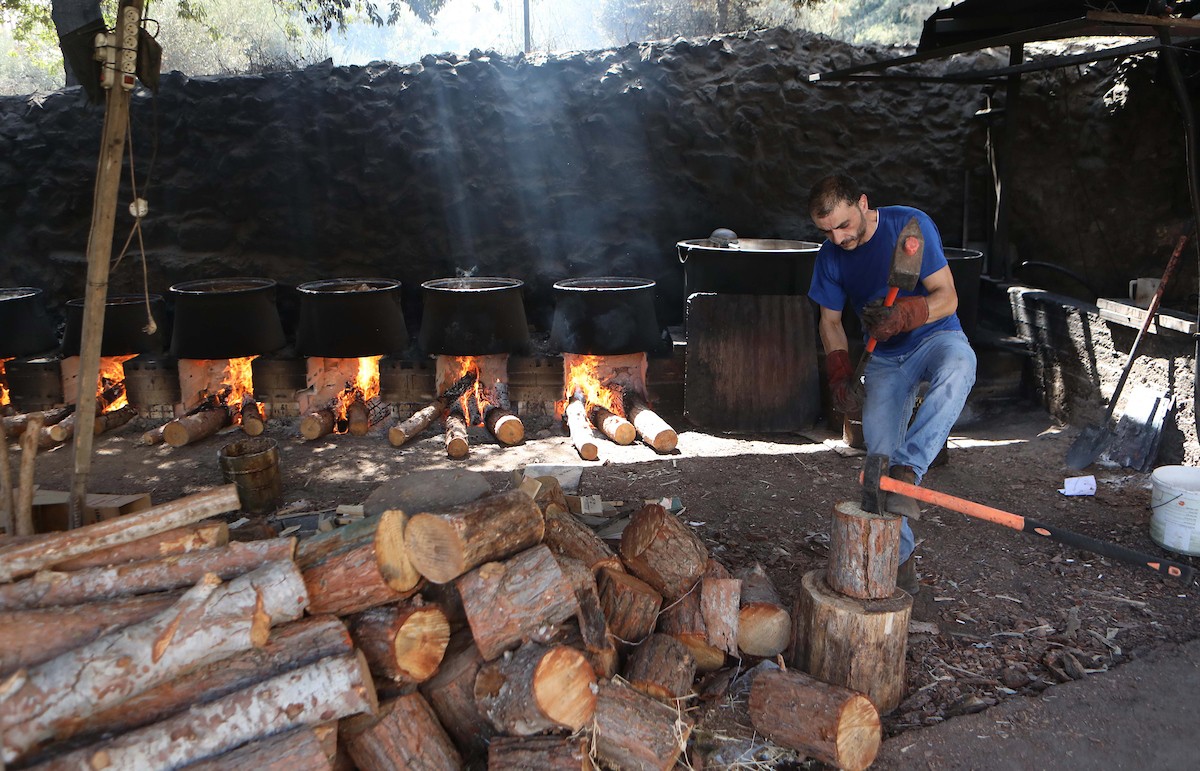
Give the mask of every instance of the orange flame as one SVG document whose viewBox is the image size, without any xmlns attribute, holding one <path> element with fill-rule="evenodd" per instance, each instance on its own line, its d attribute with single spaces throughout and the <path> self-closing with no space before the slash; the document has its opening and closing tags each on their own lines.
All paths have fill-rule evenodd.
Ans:
<svg viewBox="0 0 1200 771">
<path fill-rule="evenodd" d="M 10 403 L 9 392 L 6 380 L 4 376 L 5 372 L 5 366 L 6 362 L 11 361 L 11 357 L 10 359 L 0 359 L 0 407 L 6 406 Z"/>
<path fill-rule="evenodd" d="M 337 403 L 335 407 L 335 433 L 345 433 L 349 430 L 346 424 L 348 407 L 358 399 L 366 403 L 380 394 L 380 356 L 359 357 L 354 383 L 347 381 L 345 389 L 337 396 Z"/>
<path fill-rule="evenodd" d="M 602 358 L 598 356 L 578 356 L 568 367 L 564 381 L 564 399 L 557 406 L 560 415 L 565 409 L 567 402 L 573 398 L 577 392 L 581 393 L 588 412 L 599 406 L 621 417 L 625 416 L 623 392 L 619 387 L 609 386 L 599 378 L 598 371 Z"/>
<path fill-rule="evenodd" d="M 447 385 L 451 385 L 467 374 L 473 372 L 476 376 L 474 384 L 457 401 L 463 417 L 470 421 L 474 418 L 471 425 L 483 425 L 483 417 L 487 411 L 493 404 L 488 397 L 486 388 L 481 382 L 482 376 L 479 358 L 470 356 L 450 357 L 452 364 L 448 369 L 453 373 L 453 368 L 457 366 L 457 372 L 452 375 L 452 380 Z"/>
<path fill-rule="evenodd" d="M 130 359 L 134 358 L 136 354 L 122 356 L 104 357 L 100 358 L 99 374 L 96 393 L 99 398 L 105 391 L 114 385 L 119 383 L 123 385 L 125 380 L 124 363 Z M 104 412 L 111 412 L 127 405 L 129 400 L 123 387 L 120 396 L 104 407 Z"/>
<path fill-rule="evenodd" d="M 231 407 L 236 410 L 240 409 L 244 397 L 253 395 L 253 385 L 252 362 L 258 356 L 233 358 L 226 361 L 221 383 L 222 391 L 225 395 L 225 405 Z"/>
</svg>

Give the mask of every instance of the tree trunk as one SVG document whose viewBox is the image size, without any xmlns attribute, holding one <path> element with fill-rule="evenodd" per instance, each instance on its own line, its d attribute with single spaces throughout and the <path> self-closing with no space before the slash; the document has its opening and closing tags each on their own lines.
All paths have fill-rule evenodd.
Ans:
<svg viewBox="0 0 1200 771">
<path fill-rule="evenodd" d="M 223 585 L 211 574 L 186 593 L 175 606 L 144 622 L 122 629 L 29 670 L 23 682 L 5 701 L 0 718 L 5 762 L 12 762 L 50 738 L 67 739 L 82 716 L 116 705 L 198 666 L 265 643 L 272 623 L 291 621 L 301 616 L 307 601 L 300 577 L 291 562 L 277 562 Z"/>
<path fill-rule="evenodd" d="M 752 682 L 749 700 L 750 717 L 755 729 L 782 746 L 797 750 L 826 764 L 851 771 L 866 769 L 874 760 L 881 742 L 880 718 L 875 708 L 865 696 L 849 689 L 829 684 L 795 671 L 766 671 L 756 676 Z"/>
<path fill-rule="evenodd" d="M 796 601 L 793 666 L 810 673 L 818 679 L 858 691 L 866 695 L 882 715 L 899 705 L 903 695 L 905 680 L 904 674 L 908 627 L 913 601 L 911 596 L 899 589 L 888 599 L 864 600 L 850 597 L 833 591 L 825 582 L 825 570 L 814 570 L 804 575 Z"/>
<path fill-rule="evenodd" d="M 564 508 L 563 512 L 545 516 L 545 526 L 544 543 L 556 554 L 582 561 L 589 569 L 598 574 L 601 568 L 607 567 L 615 570 L 624 571 L 624 565 L 608 545 L 589 528 Z"/>
<path fill-rule="evenodd" d="M 573 732 L 591 722 L 595 707 L 595 674 L 580 651 L 561 645 L 551 647 L 528 641 L 514 653 L 483 665 L 475 682 L 475 699 L 480 711 L 501 734 L 525 736 L 566 728 Z"/>
<path fill-rule="evenodd" d="M 598 578 L 598 587 L 601 605 L 611 633 L 624 645 L 637 645 L 654 630 L 663 601 L 663 597 L 648 584 L 632 575 L 605 567 L 600 570 Z"/>
<path fill-rule="evenodd" d="M 453 637 L 440 667 L 433 677 L 423 683 L 420 688 L 442 724 L 464 754 L 470 757 L 485 754 L 488 742 L 494 733 L 491 726 L 480 713 L 475 700 L 475 684 L 478 673 L 485 662 L 469 633 L 464 630 Z"/>
<path fill-rule="evenodd" d="M 495 737 L 488 748 L 488 771 L 509 771 L 513 769 L 535 769 L 539 771 L 593 771 L 596 767 L 590 756 L 587 737 L 538 736 L 534 737 Z"/>
<path fill-rule="evenodd" d="M 105 566 L 116 565 L 219 548 L 228 544 L 228 526 L 224 521 L 209 520 L 151 535 L 141 539 L 76 557 L 53 566 L 54 571 L 73 571 Z"/>
<path fill-rule="evenodd" d="M 119 566 L 91 568 L 72 572 L 44 572 L 16 583 L 0 584 L 0 610 L 16 610 L 70 605 L 175 589 L 193 585 L 209 573 L 227 580 L 280 560 L 291 561 L 295 548 L 295 538 L 229 544 L 225 547 Z"/>
<path fill-rule="evenodd" d="M 400 447 L 418 435 L 430 425 L 445 408 L 440 401 L 435 401 L 389 429 L 388 438 L 393 447 Z"/>
<path fill-rule="evenodd" d="M 445 433 L 444 437 L 447 456 L 452 459 L 463 459 L 469 455 L 469 445 L 466 419 L 459 413 L 451 412 L 444 417 Z"/>
<path fill-rule="evenodd" d="M 684 524 L 658 504 L 647 504 L 634 514 L 622 535 L 619 552 L 629 571 L 652 586 L 670 602 L 689 592 L 706 567 L 709 557 L 707 549 L 697 536 Z"/>
<path fill-rule="evenodd" d="M 783 652 L 788 646 L 791 636 L 791 618 L 769 576 L 759 562 L 740 570 L 734 574 L 742 582 L 738 628 L 738 647 L 746 655 L 761 657 L 773 657 Z"/>
<path fill-rule="evenodd" d="M 34 414 L 29 417 L 25 431 L 20 440 L 21 454 L 20 458 L 17 503 L 15 518 L 15 535 L 34 535 L 32 508 L 35 485 L 34 476 L 38 446 L 38 441 L 42 428 L 40 416 Z M 4 570 L 0 565 L 0 574 Z M 0 558 L 5 555 L 0 552 Z"/>
<path fill-rule="evenodd" d="M 457 771 L 463 766 L 461 757 L 429 705 L 418 692 L 381 704 L 378 717 L 364 716 L 347 721 L 352 738 L 348 741 L 349 754 L 360 771 L 393 771 L 397 769 L 410 769 L 424 771 Z"/>
<path fill-rule="evenodd" d="M 685 748 L 694 722 L 679 710 L 661 703 L 627 686 L 613 682 L 600 684 L 595 713 L 594 740 L 599 760 L 617 769 L 672 769 Z"/>
<path fill-rule="evenodd" d="M 235 485 L 229 484 L 203 493 L 199 493 L 143 511 L 65 532 L 50 534 L 44 540 L 0 548 L 0 581 L 9 581 L 80 555 L 126 543 L 238 509 L 239 503 Z"/>
<path fill-rule="evenodd" d="M 75 771 L 80 768 L 141 769 L 174 768 L 227 751 L 258 738 L 362 712 L 374 712 L 377 708 L 374 691 L 367 668 L 359 654 L 328 658 L 231 694 L 208 704 L 197 705 L 169 719 L 65 755 L 35 767 L 39 771 Z"/>
<path fill-rule="evenodd" d="M 657 633 L 649 636 L 630 654 L 623 675 L 631 687 L 659 701 L 671 703 L 688 695 L 691 691 L 697 668 L 695 659 L 683 644 L 671 636 Z"/>
<path fill-rule="evenodd" d="M 238 748 L 208 759 L 186 765 L 183 771 L 229 771 L 233 769 L 253 769 L 257 771 L 329 771 L 332 767 L 323 747 L 314 729 L 308 726 L 302 726 L 285 732 L 249 742 Z"/>
<path fill-rule="evenodd" d="M 162 430 L 165 443 L 173 447 L 181 447 L 213 435 L 232 423 L 229 410 L 222 405 L 188 415 L 167 423 Z"/>
<path fill-rule="evenodd" d="M 425 681 L 436 672 L 443 659 L 450 637 L 450 625 L 445 613 L 437 605 L 423 605 L 411 600 L 400 604 L 370 609 L 350 619 L 349 624 L 355 644 L 362 650 L 373 673 L 377 677 L 405 683 L 419 683 Z"/>
<path fill-rule="evenodd" d="M 503 446 L 514 446 L 523 442 L 525 434 L 524 426 L 519 417 L 509 410 L 497 407 L 487 411 L 484 420 L 485 429 Z"/>
<path fill-rule="evenodd" d="M 602 407 L 596 407 L 593 414 L 596 427 L 604 435 L 616 444 L 623 446 L 631 444 L 637 438 L 637 431 L 633 424 L 626 419 L 613 413 Z"/>
<path fill-rule="evenodd" d="M 573 445 L 581 459 L 589 461 L 597 460 L 599 456 L 598 446 L 594 439 L 594 430 L 587 420 L 585 403 L 577 399 L 570 399 L 567 404 L 565 414 L 569 433 Z"/>
<path fill-rule="evenodd" d="M 634 425 L 638 433 L 646 443 L 659 453 L 669 453 L 676 449 L 678 441 L 677 433 L 662 418 L 652 411 L 642 398 L 635 394 L 627 394 L 625 401 L 628 418 Z"/>
<path fill-rule="evenodd" d="M 542 514 L 532 499 L 517 489 L 488 496 L 452 507 L 436 514 L 422 513 L 414 515 L 406 525 L 405 542 L 413 565 L 423 576 L 436 583 L 446 583 L 487 562 L 509 556 L 540 542 L 544 534 L 545 524 Z"/>
<path fill-rule="evenodd" d="M 457 580 L 457 584 L 472 633 L 482 656 L 490 661 L 508 649 L 531 637 L 541 629 L 558 623 L 574 614 L 577 606 L 573 590 L 548 548 L 540 545 L 514 556 L 504 563 L 490 561 Z"/>
<path fill-rule="evenodd" d="M 885 599 L 893 595 L 896 589 L 901 522 L 898 516 L 865 511 L 853 502 L 846 501 L 835 504 L 830 534 L 830 545 L 827 578 L 829 587 L 835 592 L 861 599 Z"/>
</svg>

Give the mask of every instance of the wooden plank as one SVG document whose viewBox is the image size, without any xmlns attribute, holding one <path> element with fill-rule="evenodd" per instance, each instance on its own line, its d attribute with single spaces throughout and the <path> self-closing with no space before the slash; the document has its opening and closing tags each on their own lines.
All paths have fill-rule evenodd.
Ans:
<svg viewBox="0 0 1200 771">
<path fill-rule="evenodd" d="M 728 295 L 701 293 L 688 297 L 685 391 L 685 415 L 696 425 L 710 430 L 758 432 L 793 432 L 811 427 L 820 413 L 820 396 L 816 341 L 815 310 L 807 296 L 785 295 Z"/>
<path fill-rule="evenodd" d="M 1140 329 L 1146 318 L 1148 310 L 1126 301 L 1099 297 L 1097 304 L 1101 318 L 1136 329 Z M 1181 312 L 1159 307 L 1155 322 L 1150 325 L 1147 332 L 1158 334 L 1163 328 L 1194 336 L 1197 331 L 1197 324 L 1195 318 Z"/>
</svg>

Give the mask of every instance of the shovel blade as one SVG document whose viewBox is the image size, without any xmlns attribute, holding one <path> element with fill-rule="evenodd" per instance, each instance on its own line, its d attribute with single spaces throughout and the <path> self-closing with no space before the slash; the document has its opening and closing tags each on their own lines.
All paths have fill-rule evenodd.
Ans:
<svg viewBox="0 0 1200 771">
<path fill-rule="evenodd" d="M 1092 425 L 1084 428 L 1068 450 L 1065 464 L 1068 469 L 1075 471 L 1081 470 L 1092 464 L 1102 454 L 1111 438 L 1111 434 L 1107 427 L 1102 425 Z"/>
</svg>

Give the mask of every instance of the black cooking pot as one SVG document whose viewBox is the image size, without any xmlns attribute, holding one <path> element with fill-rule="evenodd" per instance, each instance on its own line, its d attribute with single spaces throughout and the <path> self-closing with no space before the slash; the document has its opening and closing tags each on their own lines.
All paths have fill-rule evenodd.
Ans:
<svg viewBox="0 0 1200 771">
<path fill-rule="evenodd" d="M 147 324 L 147 302 L 145 297 L 138 295 L 116 295 L 108 298 L 105 304 L 103 333 L 100 356 L 120 356 L 132 354 L 160 353 L 165 349 L 166 335 L 166 314 L 165 301 L 161 295 L 149 295 L 149 306 L 157 327 L 151 335 L 144 330 Z M 66 324 L 61 348 L 64 356 L 78 356 L 81 349 L 85 301 L 81 298 L 66 302 Z"/>
<path fill-rule="evenodd" d="M 408 345 L 408 335 L 401 308 L 400 281 L 380 278 L 341 278 L 304 283 L 297 287 L 301 300 L 300 313 L 296 344 L 298 353 L 302 356 L 345 358 L 402 354 Z"/>
<path fill-rule="evenodd" d="M 273 352 L 285 344 L 284 332 L 275 303 L 275 281 L 263 278 L 224 278 L 183 282 L 169 288 L 175 307 L 171 352 L 176 358 L 197 359 L 218 359 L 239 358 Z"/>
<path fill-rule="evenodd" d="M 463 277 L 431 280 L 423 283 L 423 314 L 418 339 L 421 350 L 427 354 L 469 356 L 509 353 L 518 354 L 528 352 L 529 334 L 523 299 L 523 282 L 515 279 L 492 277 Z"/>
<path fill-rule="evenodd" d="M 46 352 L 56 347 L 57 339 L 53 325 L 45 309 L 42 289 L 31 287 L 15 287 L 11 288 L 0 288 L 0 358 L 16 358 Z"/>
<path fill-rule="evenodd" d="M 654 306 L 655 282 L 647 279 L 622 277 L 596 277 L 564 280 L 554 283 L 555 307 L 551 333 L 551 345 L 556 351 L 595 355 L 612 355 L 651 351 L 659 345 L 661 338 Z"/>
<path fill-rule="evenodd" d="M 776 239 L 740 239 L 735 236 L 727 245 L 709 238 L 678 241 L 677 246 L 680 262 L 684 265 L 685 283 L 685 298 L 697 292 L 712 293 L 764 295 L 807 295 L 819 244 L 814 242 Z"/>
<path fill-rule="evenodd" d="M 972 249 L 945 247 L 943 250 L 952 274 L 958 298 L 957 314 L 964 332 L 969 337 L 974 338 L 977 326 L 980 289 L 982 271 L 982 252 Z"/>
</svg>

